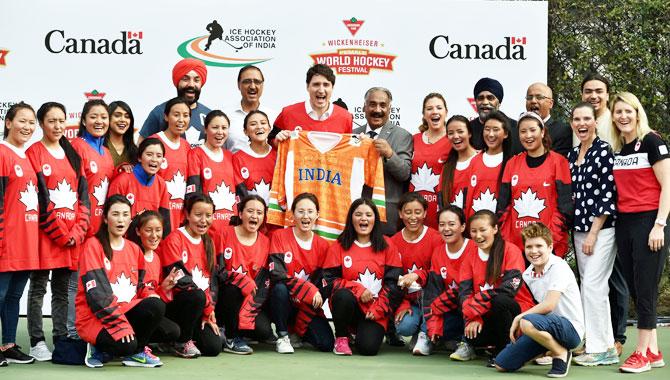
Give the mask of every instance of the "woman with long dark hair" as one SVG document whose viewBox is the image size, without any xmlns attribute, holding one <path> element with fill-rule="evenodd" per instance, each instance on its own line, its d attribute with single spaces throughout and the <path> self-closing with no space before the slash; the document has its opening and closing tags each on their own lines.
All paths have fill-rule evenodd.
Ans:
<svg viewBox="0 0 670 380">
<path fill-rule="evenodd" d="M 38 193 L 40 205 L 40 236 L 39 240 L 40 260 L 40 270 L 32 271 L 28 297 L 28 329 L 31 342 L 30 355 L 41 361 L 51 360 L 51 353 L 46 345 L 42 322 L 42 306 L 50 275 L 52 329 L 54 342 L 67 336 L 68 302 L 68 285 L 72 271 L 77 272 L 79 252 L 86 236 L 90 221 L 90 207 L 86 179 L 82 174 L 81 159 L 64 135 L 66 115 L 65 107 L 60 103 L 46 102 L 37 110 L 37 118 L 43 133 L 42 140 L 34 144 L 25 152 L 38 176 Z M 73 298 L 76 294 L 76 280 L 73 285 Z M 70 319 L 74 321 L 74 307 Z"/>
<path fill-rule="evenodd" d="M 137 159 L 137 148 L 134 137 L 135 132 L 134 127 L 134 115 L 129 105 L 123 101 L 114 101 L 108 106 L 110 116 L 109 127 L 105 137 L 105 144 L 111 153 L 114 165 L 118 169 L 128 172 L 130 172 Z"/>
<path fill-rule="evenodd" d="M 153 292 L 145 287 L 142 279 L 145 263 L 141 249 L 135 244 L 123 238 L 131 222 L 131 204 L 123 195 L 115 194 L 106 201 L 103 213 L 103 221 L 95 236 L 87 239 L 83 246 L 79 268 L 80 278 L 76 302 L 76 327 L 80 337 L 89 344 L 85 360 L 86 365 L 92 368 L 103 367 L 100 352 L 123 356 L 122 364 L 127 366 L 144 367 L 157 367 L 163 364 L 158 357 L 153 355 L 147 345 L 158 323 L 165 313 L 165 305 Z"/>
<path fill-rule="evenodd" d="M 471 163 L 477 152 L 471 144 L 472 132 L 470 124 L 465 116 L 455 115 L 448 120 L 447 125 L 447 137 L 451 143 L 452 148 L 447 157 L 442 168 L 440 180 L 440 205 L 443 207 L 450 204 L 465 210 L 467 209 L 466 202 L 469 196 L 468 189 L 471 183 Z"/>
<path fill-rule="evenodd" d="M 500 219 L 502 236 L 522 250 L 521 230 L 529 224 L 540 221 L 551 229 L 553 233 L 554 253 L 560 257 L 564 257 L 568 251 L 568 232 L 572 225 L 574 209 L 569 165 L 566 158 L 551 150 L 549 136 L 545 129 L 544 123 L 538 115 L 532 112 L 521 114 L 518 124 L 520 139 L 525 151 L 511 158 L 506 164 L 498 197 L 496 211 Z"/>
<path fill-rule="evenodd" d="M 451 149 L 451 143 L 447 137 L 446 120 L 448 111 L 446 101 L 440 93 L 430 93 L 423 99 L 422 112 L 422 123 L 419 127 L 419 132 L 413 136 L 414 151 L 412 159 L 411 177 L 409 187 L 409 192 L 419 192 L 429 203 L 426 220 L 426 225 L 433 228 L 437 227 L 436 215 L 438 208 L 438 198 L 440 179 L 443 164 Z"/>
<path fill-rule="evenodd" d="M 324 279 L 327 285 L 326 294 L 332 293 L 330 300 L 336 339 L 333 353 L 337 355 L 352 355 L 349 344 L 350 328 L 356 335 L 356 349 L 361 355 L 370 356 L 377 354 L 384 338 L 390 314 L 399 304 L 402 298 L 402 293 L 397 285 L 398 279 L 402 273 L 400 256 L 394 244 L 382 233 L 378 210 L 372 201 L 366 198 L 359 198 L 353 202 L 349 209 L 344 230 L 335 243 L 331 245 L 324 263 Z"/>
<path fill-rule="evenodd" d="M 11 106 L 5 115 L 4 126 L 4 141 L 0 142 L 0 202 L 2 202 L 0 209 L 0 311 L 0 318 L 2 325 L 2 343 L 0 347 L 0 367 L 13 363 L 29 364 L 34 362 L 34 358 L 23 353 L 16 344 L 16 332 L 19 316 L 19 303 L 31 271 L 39 269 L 40 263 L 38 251 L 39 232 L 38 219 L 38 201 L 37 176 L 25 152 L 25 145 L 31 138 L 35 129 L 36 119 L 34 109 L 23 101 Z"/>
</svg>

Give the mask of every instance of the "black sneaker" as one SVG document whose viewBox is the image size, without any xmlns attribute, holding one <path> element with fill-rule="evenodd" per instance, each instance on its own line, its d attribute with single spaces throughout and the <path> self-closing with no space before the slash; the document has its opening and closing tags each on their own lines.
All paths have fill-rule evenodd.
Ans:
<svg viewBox="0 0 670 380">
<path fill-rule="evenodd" d="M 572 354 L 569 350 L 567 353 L 567 361 L 563 361 L 562 359 L 558 358 L 552 358 L 552 367 L 547 374 L 548 377 L 556 378 L 560 378 L 564 377 L 568 374 L 570 366 Z"/>
<path fill-rule="evenodd" d="M 406 343 L 403 338 L 396 333 L 394 332 L 390 332 L 386 334 L 386 341 L 390 346 L 397 347 L 404 347 Z"/>
<path fill-rule="evenodd" d="M 0 351 L 0 367 L 4 367 L 8 366 L 8 362 L 2 353 L 2 351 Z"/>
<path fill-rule="evenodd" d="M 24 353 L 20 349 L 19 345 L 14 345 L 2 352 L 8 363 L 25 364 L 31 364 L 35 362 L 35 358 Z"/>
<path fill-rule="evenodd" d="M 490 356 L 487 361 L 486 366 L 486 367 L 491 368 L 495 368 L 495 358 L 494 356 Z"/>
</svg>

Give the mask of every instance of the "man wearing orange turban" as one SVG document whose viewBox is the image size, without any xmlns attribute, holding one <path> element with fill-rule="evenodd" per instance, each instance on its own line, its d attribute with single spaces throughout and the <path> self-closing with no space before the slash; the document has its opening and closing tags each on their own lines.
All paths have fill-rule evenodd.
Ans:
<svg viewBox="0 0 670 380">
<path fill-rule="evenodd" d="M 191 120 L 189 128 L 185 131 L 185 137 L 192 147 L 200 145 L 204 142 L 204 117 L 210 112 L 210 108 L 198 102 L 202 86 L 206 83 L 207 77 L 207 69 L 204 63 L 200 60 L 192 58 L 186 58 L 176 63 L 172 70 L 172 80 L 177 90 L 177 96 L 185 98 L 191 106 Z M 140 139 L 146 138 L 165 129 L 164 112 L 166 101 L 153 109 L 145 121 L 140 131 Z"/>
</svg>

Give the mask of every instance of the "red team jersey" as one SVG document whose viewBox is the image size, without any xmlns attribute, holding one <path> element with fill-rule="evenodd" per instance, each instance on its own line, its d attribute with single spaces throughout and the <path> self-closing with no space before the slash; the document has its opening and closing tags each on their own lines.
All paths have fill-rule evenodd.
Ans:
<svg viewBox="0 0 670 380">
<path fill-rule="evenodd" d="M 163 267 L 163 273 L 169 273 L 172 268 L 175 267 L 181 270 L 185 276 L 181 278 L 177 281 L 177 285 L 173 288 L 173 292 L 178 292 L 183 289 L 199 289 L 204 292 L 206 299 L 205 310 L 204 308 L 202 319 L 206 319 L 210 314 L 214 312 L 214 304 L 210 290 L 212 273 L 210 271 L 204 245 L 202 238 L 194 238 L 186 231 L 185 227 L 180 227 L 169 234 L 167 238 L 161 242 L 157 251 L 161 263 Z"/>
<path fill-rule="evenodd" d="M 444 163 L 451 149 L 451 144 L 446 136 L 431 145 L 423 141 L 423 133 L 418 133 L 413 136 L 414 149 L 409 189 L 410 192 L 419 192 L 429 204 L 425 221 L 426 225 L 433 228 L 437 228 L 438 192 L 441 174 Z"/>
<path fill-rule="evenodd" d="M 156 174 L 153 178 L 153 182 L 148 187 L 141 184 L 134 174 L 123 172 L 116 176 L 109 188 L 109 195 L 120 194 L 125 196 L 131 202 L 131 213 L 133 217 L 139 213 L 148 210 L 160 211 L 161 209 L 165 210 L 169 210 L 169 194 L 164 180 Z"/>
<path fill-rule="evenodd" d="M 274 126 L 280 129 L 292 131 L 298 127 L 303 131 L 315 131 L 339 133 L 352 133 L 353 123 L 353 118 L 351 113 L 337 105 L 333 105 L 333 113 L 325 120 L 314 120 L 306 113 L 305 102 L 301 102 L 288 106 L 284 107 L 274 122 Z"/>
<path fill-rule="evenodd" d="M 219 240 L 220 249 L 216 251 L 223 253 L 224 262 L 224 266 L 227 271 L 232 271 L 247 276 L 251 279 L 255 278 L 260 269 L 266 266 L 270 244 L 269 240 L 266 236 L 259 232 L 256 240 L 254 244 L 250 246 L 245 245 L 240 242 L 235 232 L 235 227 L 231 226 L 227 226 L 221 232 Z"/>
<path fill-rule="evenodd" d="M 235 180 L 236 188 L 240 187 L 238 193 L 241 195 L 245 193 L 256 194 L 260 196 L 265 200 L 266 204 L 269 204 L 270 192 L 277 156 L 276 150 L 272 149 L 265 155 L 259 155 L 252 151 L 249 146 L 245 146 L 233 155 L 233 164 L 235 175 Z"/>
<path fill-rule="evenodd" d="M 210 196 L 214 203 L 214 213 L 211 233 L 212 235 L 229 225 L 230 217 L 237 214 L 237 204 L 238 200 L 235 193 L 235 173 L 233 167 L 233 157 L 230 151 L 223 149 L 217 154 L 208 149 L 204 144 L 191 150 L 188 156 L 188 178 L 187 193 L 201 193 Z"/>
<path fill-rule="evenodd" d="M 186 190 L 186 181 L 188 173 L 188 157 L 190 149 L 190 145 L 184 138 L 179 138 L 177 143 L 170 141 L 163 131 L 151 136 L 161 140 L 165 148 L 164 158 L 157 175 L 164 179 L 169 196 L 170 223 L 173 228 L 179 226 L 184 219 L 182 212 Z"/>
<path fill-rule="evenodd" d="M 136 244 L 124 239 L 122 247 L 113 250 L 112 260 L 108 260 L 99 241 L 96 237 L 90 237 L 83 245 L 79 265 L 79 273 L 80 277 L 76 298 L 76 329 L 81 338 L 88 343 L 95 344 L 98 335 L 103 328 L 117 341 L 122 337 L 134 333 L 132 327 L 126 318 L 124 314 L 153 292 L 143 286 L 140 280 L 140 275 L 144 270 L 145 261 L 141 250 Z"/>
<path fill-rule="evenodd" d="M 40 253 L 40 269 L 66 268 L 77 269 L 79 252 L 81 245 L 84 241 L 89 225 L 89 203 L 85 177 L 77 175 L 65 155 L 64 151 L 52 152 L 46 148 L 42 142 L 36 142 L 27 150 L 26 154 L 37 174 L 39 185 L 40 212 L 41 216 L 39 245 Z M 75 246 L 65 247 L 70 240 L 74 238 Z"/>
<path fill-rule="evenodd" d="M 334 242 L 330 247 L 323 265 L 324 270 L 334 269 L 336 273 L 341 270 L 341 277 L 333 280 L 333 292 L 342 288 L 350 290 L 356 298 L 360 309 L 364 315 L 371 311 L 375 316 L 375 322 L 379 324 L 386 329 L 388 321 L 388 315 L 392 312 L 389 296 L 391 291 L 386 280 L 396 283 L 401 272 L 401 259 L 397 249 L 391 240 L 385 237 L 389 247 L 380 252 L 374 252 L 371 245 L 361 245 L 355 241 L 348 251 L 342 247 L 339 242 Z M 374 297 L 373 301 L 366 303 L 360 302 L 360 297 L 367 288 Z M 394 267 L 396 271 L 392 274 L 387 273 L 387 269 L 392 272 Z"/>
<path fill-rule="evenodd" d="M 38 200 L 38 183 L 36 174 L 30 162 L 22 149 L 15 147 L 5 141 L 0 141 L 0 199 L 2 203 L 0 209 L 0 272 L 8 272 L 40 269 L 40 261 L 38 247 L 39 236 L 38 215 L 39 211 Z"/>
<path fill-rule="evenodd" d="M 449 204 L 454 205 L 465 211 L 469 206 L 466 202 L 469 196 L 468 192 L 471 181 L 472 167 L 471 165 L 473 160 L 476 155 L 474 155 L 464 162 L 457 162 L 456 166 L 454 169 L 452 185 L 451 191 L 452 195 L 449 200 Z M 441 182 L 438 186 L 438 193 L 442 191 Z"/>
<path fill-rule="evenodd" d="M 108 194 L 108 189 L 114 176 L 115 169 L 112 157 L 107 147 L 103 147 L 103 155 L 101 155 L 82 138 L 76 138 L 71 141 L 71 145 L 81 158 L 81 162 L 88 188 L 90 204 L 90 225 L 87 231 L 87 236 L 91 238 L 98 230 L 102 221 L 102 213 Z"/>
<path fill-rule="evenodd" d="M 466 220 L 476 212 L 480 210 L 488 210 L 495 213 L 496 209 L 499 186 L 498 178 L 502 165 L 502 153 L 494 155 L 490 155 L 485 152 L 480 152 L 472 159 L 471 166 L 471 173 L 469 181 L 469 187 L 467 191 L 466 208 L 464 209 Z"/>
<path fill-rule="evenodd" d="M 499 294 L 506 294 L 515 298 L 520 307 L 522 312 L 531 308 L 534 304 L 531 294 L 523 282 L 521 275 L 525 269 L 525 263 L 521 252 L 517 246 L 505 240 L 504 256 L 499 278 L 493 283 L 488 283 L 486 279 L 486 268 L 489 256 L 478 249 L 470 254 L 465 262 L 461 263 L 460 278 L 460 294 L 463 316 L 466 323 L 474 321 L 482 322 L 482 318 L 490 311 L 492 298 Z"/>
<path fill-rule="evenodd" d="M 523 228 L 532 223 L 541 222 L 551 230 L 554 243 L 554 250 L 557 256 L 564 257 L 568 250 L 568 233 L 564 228 L 563 218 L 558 208 L 558 195 L 557 186 L 559 182 L 565 185 L 571 185 L 571 176 L 567 159 L 560 154 L 550 151 L 543 164 L 535 168 L 530 168 L 526 162 L 526 151 L 511 158 L 506 165 L 501 183 L 510 185 L 511 194 L 510 203 L 505 209 L 501 221 L 502 225 L 501 232 L 504 239 L 515 244 L 519 249 L 524 250 L 521 235 Z"/>
</svg>

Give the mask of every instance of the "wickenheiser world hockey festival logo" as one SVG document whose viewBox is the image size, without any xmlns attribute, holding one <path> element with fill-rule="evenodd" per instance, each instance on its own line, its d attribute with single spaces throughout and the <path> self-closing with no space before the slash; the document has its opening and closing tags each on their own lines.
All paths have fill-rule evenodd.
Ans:
<svg viewBox="0 0 670 380">
<path fill-rule="evenodd" d="M 178 54 L 185 58 L 196 58 L 202 60 L 207 66 L 224 67 L 240 67 L 259 64 L 273 59 L 267 55 L 278 47 L 278 40 L 277 29 L 267 28 L 256 26 L 225 26 L 220 24 L 216 19 L 203 27 L 207 34 L 191 38 L 181 43 L 177 49 Z"/>
<path fill-rule="evenodd" d="M 335 48 L 335 50 L 310 54 L 314 63 L 325 64 L 335 70 L 337 74 L 360 75 L 369 75 L 372 70 L 393 71 L 393 62 L 396 56 L 375 51 L 380 48 L 384 48 L 384 42 L 374 39 L 354 38 L 360 30 L 365 20 L 359 20 L 354 17 L 348 20 L 342 20 L 343 24 L 350 33 L 352 38 L 343 38 L 329 39 L 321 45 L 328 48 Z"/>
</svg>

